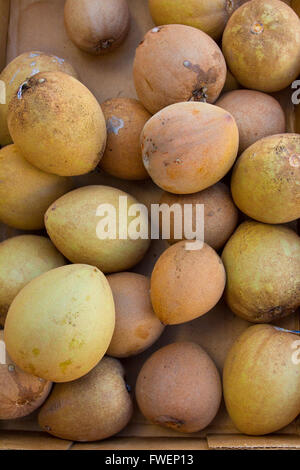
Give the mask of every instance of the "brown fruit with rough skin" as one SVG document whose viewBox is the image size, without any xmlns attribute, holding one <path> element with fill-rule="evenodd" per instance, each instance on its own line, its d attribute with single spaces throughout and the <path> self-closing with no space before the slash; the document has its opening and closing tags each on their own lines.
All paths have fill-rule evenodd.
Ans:
<svg viewBox="0 0 300 470">
<path fill-rule="evenodd" d="M 261 222 L 274 224 L 285 223 L 295 220 L 300 217 L 300 135 L 289 133 L 266 137 L 258 141 L 248 148 L 238 159 L 233 170 L 231 182 L 231 189 L 234 202 L 240 210 L 250 217 Z"/>
<path fill-rule="evenodd" d="M 146 34 L 136 51 L 133 70 L 135 86 L 139 99 L 148 111 L 153 114 L 165 107 L 174 103 L 186 101 L 207 101 L 212 104 L 218 97 L 224 85 L 226 77 L 226 64 L 221 51 L 215 42 L 207 35 L 198 29 L 187 26 L 174 24 L 155 27 Z"/>
<path fill-rule="evenodd" d="M 291 423 L 299 415 L 300 403 L 300 396 L 299 392 L 300 382 L 299 355 L 297 348 L 299 337 L 288 332 L 279 331 L 276 327 L 268 325 L 255 325 L 245 331 L 236 341 L 229 352 L 224 367 L 223 378 L 224 396 L 227 410 L 236 427 L 243 433 L 251 435 L 263 435 L 277 431 Z"/>
<path fill-rule="evenodd" d="M 93 441 L 105 439 L 121 431 L 128 423 L 131 418 L 133 410 L 133 405 L 124 380 L 124 369 L 119 361 L 112 358 L 104 357 L 93 370 L 83 377 L 70 383 L 56 384 L 49 398 L 41 409 L 38 417 L 40 428 L 57 437 L 74 441 Z"/>
<path fill-rule="evenodd" d="M 6 352 L 3 335 L 3 331 L 0 331 L 0 355 L 1 359 L 0 368 L 0 420 L 8 420 L 20 418 L 28 415 L 34 411 L 43 404 L 51 390 L 51 382 L 45 380 L 24 372 L 16 366 Z"/>
<path fill-rule="evenodd" d="M 71 76 L 61 72 L 44 72 L 29 78 L 19 89 L 18 93 L 10 103 L 8 117 L 8 127 L 13 140 L 24 156 L 30 163 L 43 171 L 63 176 L 73 176 L 87 173 L 93 170 L 98 164 L 103 154 L 106 143 L 106 129 L 105 120 L 101 108 L 96 99 L 84 85 Z"/>
<path fill-rule="evenodd" d="M 136 384 L 136 396 L 139 407 L 144 416 L 154 424 L 162 426 L 185 433 L 190 433 L 200 431 L 210 424 L 219 409 L 222 393 L 220 377 L 217 369 L 213 361 L 203 349 L 198 344 L 190 342 L 177 342 L 163 347 L 150 356 L 141 369 Z"/>
<path fill-rule="evenodd" d="M 129 180 L 142 180 L 148 178 L 148 174 L 144 167 L 142 159 L 140 143 L 140 135 L 144 126 L 151 116 L 145 108 L 137 100 L 128 98 L 115 98 L 104 102 L 101 106 L 106 120 L 107 132 L 108 137 L 106 149 L 100 163 L 101 167 L 109 174 L 118 178 Z"/>
<path fill-rule="evenodd" d="M 141 135 L 142 153 L 144 164 L 150 176 L 157 185 L 166 191 L 177 194 L 190 194 L 203 190 L 219 181 L 231 168 L 237 155 L 239 138 L 237 126 L 233 117 L 227 112 L 218 107 L 205 103 L 178 103 L 167 107 L 156 114 L 146 123 Z"/>
<path fill-rule="evenodd" d="M 0 110 L 0 145 L 4 146 L 12 143 L 7 124 L 8 108 L 11 101 L 21 85 L 26 79 L 40 72 L 51 71 L 60 71 L 71 75 L 77 79 L 77 73 L 70 64 L 63 59 L 53 55 L 38 51 L 33 51 L 31 52 L 25 52 L 17 57 L 4 68 L 0 75 L 0 80 L 5 83 L 6 97 L 6 104 L 1 103 Z"/>
<path fill-rule="evenodd" d="M 142 352 L 148 348 L 157 340 L 164 330 L 164 327 L 155 315 L 153 311 L 150 299 L 150 280 L 144 275 L 127 272 L 110 275 L 107 278 L 113 294 L 116 312 L 116 321 L 115 328 L 111 342 L 107 352 L 108 355 L 121 358 L 136 355 Z"/>
<path fill-rule="evenodd" d="M 103 55 L 117 48 L 124 40 L 128 33 L 130 25 L 130 15 L 127 0 L 66 0 L 64 11 L 64 17 L 66 30 L 69 37 L 74 44 L 80 49 L 94 55 Z"/>
<path fill-rule="evenodd" d="M 227 276 L 227 282 L 225 290 L 225 298 L 232 311 L 242 318 L 255 323 L 267 323 L 295 312 L 300 305 L 300 237 L 292 230 L 283 226 L 262 224 L 254 221 L 248 221 L 241 224 L 225 246 L 222 256 Z"/>
<path fill-rule="evenodd" d="M 216 103 L 216 105 L 226 110 L 235 118 L 239 131 L 239 152 L 242 152 L 259 139 L 271 135 L 280 134 L 285 132 L 285 113 L 276 99 L 264 93 L 251 90 L 235 90 L 222 96 Z"/>
<path fill-rule="evenodd" d="M 41 236 L 31 235 L 21 235 L 6 240 L 0 243 L 0 326 L 4 325 L 7 312 L 12 302 L 21 289 L 33 279 L 45 272 L 65 264 L 65 258 L 58 252 L 49 239 Z"/>
<path fill-rule="evenodd" d="M 187 322 L 203 315 L 213 308 L 220 299 L 224 290 L 226 278 L 225 271 L 222 261 L 214 250 L 206 244 L 200 249 L 189 250 L 186 245 L 187 241 L 181 241 L 168 248 L 160 257 L 156 263 L 151 278 L 151 299 L 154 311 L 157 316 L 163 324 L 178 324 Z"/>
<path fill-rule="evenodd" d="M 238 220 L 238 211 L 233 202 L 229 190 L 224 183 L 218 183 L 198 193 L 187 195 L 176 195 L 164 192 L 159 204 L 166 204 L 170 207 L 174 204 L 180 204 L 182 212 L 182 227 L 191 222 L 192 230 L 196 231 L 196 204 L 204 204 L 204 241 L 210 246 L 216 250 L 220 249 L 227 241 L 236 227 Z M 170 212 L 170 236 L 169 243 L 173 244 L 185 238 L 175 238 L 174 228 L 174 211 Z M 189 204 L 192 205 L 192 217 L 185 218 L 184 214 L 184 206 Z"/>
<path fill-rule="evenodd" d="M 15 228 L 25 230 L 36 230 L 44 228 L 44 215 L 50 204 L 58 198 L 72 189 L 72 182 L 66 178 L 44 172 L 31 165 L 22 155 L 16 145 L 9 145 L 0 150 L 0 220 L 4 223 Z"/>
<path fill-rule="evenodd" d="M 229 68 L 236 78 L 244 87 L 267 92 L 273 92 L 281 90 L 287 87 L 296 79 L 300 72 L 300 21 L 296 14 L 289 6 L 278 0 L 251 0 L 240 7 L 231 17 L 228 22 L 223 35 L 223 51 Z"/>
</svg>

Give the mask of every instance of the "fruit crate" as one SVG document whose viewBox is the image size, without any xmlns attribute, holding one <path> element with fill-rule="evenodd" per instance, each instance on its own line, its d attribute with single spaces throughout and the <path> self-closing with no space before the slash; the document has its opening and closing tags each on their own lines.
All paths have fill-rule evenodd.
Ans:
<svg viewBox="0 0 300 470">
<path fill-rule="evenodd" d="M 81 80 L 94 94 L 100 102 L 112 97 L 136 97 L 131 74 L 135 49 L 144 35 L 153 25 L 147 6 L 147 0 L 129 0 L 131 15 L 131 28 L 128 38 L 118 50 L 104 57 L 94 57 L 80 51 L 69 40 L 64 29 L 63 14 L 64 0 L 0 0 L 0 55 L 1 69 L 15 57 L 23 52 L 37 50 L 48 52 L 67 59 L 77 70 Z M 132 421 L 123 431 L 113 438 L 101 442 L 89 443 L 75 443 L 54 438 L 40 430 L 37 423 L 37 412 L 19 420 L 9 421 L 0 421 L 0 450 L 11 449 L 89 450 L 93 449 L 104 450 L 151 449 L 172 450 L 249 449 L 300 449 L 300 417 L 277 434 L 260 437 L 244 436 L 234 427 L 222 403 L 219 413 L 211 424 L 202 432 L 194 434 L 183 434 L 153 425 L 145 420 L 136 407 Z M 233 342 L 249 324 L 232 313 L 222 301 L 208 314 L 187 324 L 167 327 L 159 340 L 152 348 L 137 356 L 122 361 L 126 369 L 127 381 L 134 389 L 137 374 L 145 360 L 151 353 L 164 345 L 180 340 L 194 341 L 202 346 L 211 355 L 221 372 L 226 354 Z M 122 182 L 98 172 L 88 176 L 74 178 L 75 185 L 104 184 L 114 186 L 127 191 L 145 203 L 158 202 L 160 191 L 149 182 L 136 183 Z M 153 243 L 146 257 L 133 271 L 149 275 L 157 258 L 166 247 L 165 242 L 158 241 Z M 292 130 L 292 110 L 289 91 L 280 94 L 279 98 L 287 113 L 288 131 Z M 278 322 L 278 326 L 296 330 L 300 329 L 299 315 L 295 314 Z M 0 224 L 0 241 L 21 233 L 21 232 Z"/>
</svg>

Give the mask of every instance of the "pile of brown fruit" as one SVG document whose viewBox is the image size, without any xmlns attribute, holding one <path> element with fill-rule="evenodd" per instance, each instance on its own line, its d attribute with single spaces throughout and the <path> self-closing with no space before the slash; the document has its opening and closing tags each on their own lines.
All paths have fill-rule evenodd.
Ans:
<svg viewBox="0 0 300 470">
<path fill-rule="evenodd" d="M 148 32 L 136 50 L 132 73 L 138 98 L 113 98 L 99 105 L 92 93 L 79 81 L 76 71 L 64 59 L 37 51 L 27 52 L 14 59 L 0 74 L 0 79 L 6 84 L 7 104 L 0 106 L 0 222 L 26 232 L 0 243 L 0 340 L 7 347 L 0 368 L 0 420 L 18 419 L 41 407 L 38 418 L 41 428 L 57 437 L 80 441 L 100 440 L 116 434 L 128 424 L 133 414 L 133 401 L 125 379 L 125 370 L 119 359 L 137 355 L 154 344 L 167 326 L 188 322 L 210 312 L 223 296 L 234 314 L 257 325 L 249 326 L 229 350 L 223 373 L 223 389 L 226 408 L 237 429 L 246 434 L 259 435 L 274 432 L 291 423 L 300 414 L 300 359 L 297 355 L 298 335 L 278 328 L 271 323 L 296 312 L 300 304 L 300 239 L 296 232 L 300 209 L 300 105 L 295 105 L 292 116 L 286 117 L 279 98 L 295 91 L 292 85 L 300 75 L 300 34 L 299 3 L 274 0 L 148 0 L 155 27 Z M 162 347 L 149 356 L 139 373 L 134 394 L 143 415 L 153 423 L 186 433 L 198 432 L 210 424 L 218 412 L 222 397 L 222 384 L 219 371 L 209 355 L 195 342 L 181 341 Z M 135 196 L 148 206 L 159 202 L 167 206 L 192 204 L 194 219 L 197 204 L 204 204 L 204 246 L 198 250 L 188 250 L 185 237 L 176 237 L 174 212 L 170 218 L 169 246 L 158 258 L 150 278 L 131 271 L 144 257 L 152 240 L 127 236 L 135 215 L 129 208 L 138 202 Z M 65 6 L 65 27 L 71 41 L 86 53 L 97 55 L 107 54 L 125 41 L 130 27 L 130 14 L 126 0 L 67 0 Z M 108 203 L 116 210 L 118 234 L 115 238 L 98 238 L 99 206 Z M 148 195 L 124 192 L 123 182 L 150 179 L 156 184 Z M 91 174 L 91 185 L 77 188 L 75 176 Z M 94 184 L 98 171 L 104 172 L 103 182 L 118 181 L 114 186 Z M 128 205 L 127 217 L 120 216 L 120 196 Z M 148 221 L 146 213 L 140 213 L 140 223 Z"/>
</svg>

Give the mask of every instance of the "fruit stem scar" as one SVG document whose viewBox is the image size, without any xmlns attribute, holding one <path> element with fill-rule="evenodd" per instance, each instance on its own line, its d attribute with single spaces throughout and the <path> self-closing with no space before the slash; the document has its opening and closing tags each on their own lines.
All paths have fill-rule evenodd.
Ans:
<svg viewBox="0 0 300 470">
<path fill-rule="evenodd" d="M 114 42 L 115 40 L 112 38 L 108 38 L 110 39 L 101 40 L 95 47 L 97 51 L 101 50 L 105 50 L 110 48 Z"/>
<path fill-rule="evenodd" d="M 264 31 L 264 27 L 262 23 L 260 22 L 256 22 L 252 25 L 251 29 L 251 33 L 256 34 L 260 34 Z"/>
<path fill-rule="evenodd" d="M 29 88 L 28 81 L 26 81 L 22 83 L 19 88 L 17 94 L 17 98 L 20 99 L 21 99 L 24 91 Z"/>
</svg>

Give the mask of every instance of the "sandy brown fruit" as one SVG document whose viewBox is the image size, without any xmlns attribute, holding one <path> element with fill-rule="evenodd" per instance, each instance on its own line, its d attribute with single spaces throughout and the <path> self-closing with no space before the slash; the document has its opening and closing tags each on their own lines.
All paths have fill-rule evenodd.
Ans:
<svg viewBox="0 0 300 470">
<path fill-rule="evenodd" d="M 231 17 L 228 22 L 223 35 L 223 51 L 228 66 L 236 78 L 244 87 L 267 92 L 273 92 L 281 90 L 287 87 L 296 79 L 300 72 L 300 21 L 296 14 L 289 6 L 278 0 L 251 0 L 240 7 Z"/>
<path fill-rule="evenodd" d="M 54 382 L 66 382 L 74 380 L 86 374 L 101 360 L 107 349 L 111 340 L 114 328 L 115 318 L 114 303 L 110 287 L 104 275 L 96 267 L 85 265 L 69 265 L 53 269 L 34 279 L 21 290 L 12 303 L 7 315 L 4 332 L 7 349 L 14 362 L 25 371 Z"/>
<path fill-rule="evenodd" d="M 255 325 L 248 329 L 239 337 L 230 350 L 226 359 L 223 376 L 224 397 L 228 413 L 236 426 L 242 433 L 253 435 L 263 435 L 277 431 L 291 423 L 299 415 L 300 403 L 299 389 L 300 385 L 299 354 L 297 347 L 299 336 L 290 333 L 279 331 L 276 327 L 268 325 Z"/>
<path fill-rule="evenodd" d="M 0 221 L 14 228 L 25 230 L 36 230 L 44 228 L 44 214 L 51 203 L 64 194 L 72 189 L 72 182 L 67 178 L 43 172 L 30 164 L 21 154 L 16 145 L 9 145 L 0 150 Z"/>
<path fill-rule="evenodd" d="M 300 5 L 299 0 L 291 0 L 291 6 L 298 15 L 300 18 Z"/>
<path fill-rule="evenodd" d="M 57 200 L 48 210 L 45 216 L 45 223 L 48 234 L 56 247 L 73 263 L 83 263 L 96 266 L 104 272 L 117 272 L 130 269 L 142 259 L 150 245 L 150 239 L 131 239 L 129 232 L 130 227 L 137 228 L 135 222 L 141 221 L 141 230 L 148 225 L 148 219 L 146 214 L 128 215 L 125 210 L 125 217 L 121 216 L 121 224 L 118 223 L 119 214 L 123 212 L 120 206 L 121 199 L 127 205 L 128 209 L 134 204 L 139 203 L 132 196 L 117 189 L 101 185 L 97 186 L 89 186 L 80 188 Z M 110 204 L 110 213 L 106 213 L 105 204 Z M 113 222 L 116 213 L 116 229 L 115 234 Z M 112 230 L 112 238 L 108 237 L 106 232 Z M 123 233 L 126 238 L 122 240 Z"/>
<path fill-rule="evenodd" d="M 106 278 L 109 283 L 113 294 L 116 312 L 116 321 L 114 333 L 109 347 L 107 351 L 108 355 L 119 358 L 132 356 L 140 353 L 148 348 L 157 340 L 164 330 L 164 327 L 155 315 L 153 311 L 150 299 L 150 280 L 145 276 L 138 274 L 128 272 L 112 274 Z"/>
<path fill-rule="evenodd" d="M 145 167 L 153 180 L 157 185 L 166 191 L 177 194 L 188 194 L 200 191 L 218 182 L 229 170 L 233 164 L 237 155 L 238 147 L 238 129 L 233 117 L 227 112 L 218 107 L 205 103 L 193 103 L 177 103 L 162 110 L 152 117 L 146 124 L 141 135 L 142 154 Z"/>
<path fill-rule="evenodd" d="M 65 265 L 64 257 L 58 252 L 49 239 L 41 236 L 31 235 L 20 235 L 4 241 L 0 243 L 0 326 L 3 326 L 7 312 L 12 302 L 21 289 L 33 279 L 50 270 Z"/>
<path fill-rule="evenodd" d="M 106 129 L 105 120 L 101 108 L 96 99 L 84 85 L 71 76 L 61 72 L 45 72 L 36 75 L 26 80 L 10 103 L 8 117 L 8 127 L 14 142 L 21 151 L 23 156 L 32 164 L 43 171 L 63 176 L 73 176 L 87 173 L 93 170 L 99 162 L 103 154 L 106 142 Z"/>
<path fill-rule="evenodd" d="M 182 229 L 185 225 L 190 224 L 193 231 L 196 232 L 196 205 L 204 204 L 204 241 L 210 246 L 216 250 L 220 249 L 226 242 L 236 227 L 238 220 L 238 211 L 233 202 L 229 190 L 225 184 L 221 183 L 215 185 L 210 187 L 203 191 L 189 195 L 176 195 L 164 192 L 159 204 L 166 204 L 170 209 L 173 204 L 180 204 L 182 213 Z M 170 237 L 168 241 L 172 244 L 185 238 L 175 238 L 174 213 L 176 213 L 176 209 L 170 213 Z M 185 215 L 185 205 L 192 205 L 192 215 Z M 162 230 L 162 220 L 160 220 L 161 224 L 161 232 Z"/>
<path fill-rule="evenodd" d="M 121 431 L 128 423 L 131 418 L 133 409 L 132 402 L 124 380 L 124 370 L 120 362 L 115 359 L 104 357 L 93 370 L 83 377 L 70 383 L 56 384 L 49 398 L 40 411 L 38 419 L 42 429 L 57 437 L 74 441 L 93 441 L 105 439 Z"/>
<path fill-rule="evenodd" d="M 221 51 L 215 42 L 208 35 L 197 29 L 186 25 L 171 25 L 157 26 L 148 32 L 136 51 L 133 70 L 135 86 L 139 99 L 148 111 L 153 114 L 171 104 L 186 101 L 207 101 L 212 104 L 218 97 L 224 85 L 226 77 L 226 64 Z"/>
<path fill-rule="evenodd" d="M 65 25 L 68 35 L 73 43 L 79 48 L 84 51 L 94 55 L 98 55 L 105 54 L 119 47 L 127 35 L 130 25 L 130 15 L 127 0 L 67 0 L 65 4 L 64 15 Z"/>
<path fill-rule="evenodd" d="M 267 136 L 284 133 L 286 129 L 285 124 L 285 113 L 276 99 L 264 93 L 251 90 L 235 90 L 222 96 L 215 104 L 226 110 L 235 118 L 239 131 L 239 151 L 242 152 L 255 142 L 260 139 Z"/>
<path fill-rule="evenodd" d="M 150 356 L 141 369 L 136 384 L 136 396 L 139 407 L 144 416 L 153 423 L 162 426 L 186 433 L 197 432 L 208 426 L 215 416 L 219 408 L 222 394 L 220 377 L 215 364 L 205 351 L 197 344 L 190 342 L 179 342 L 171 344 L 160 349 Z"/>
<path fill-rule="evenodd" d="M 3 335 L 3 331 L 0 331 L 0 355 L 1 359 L 0 366 L 0 420 L 7 420 L 21 418 L 31 413 L 41 406 L 46 399 L 51 389 L 51 382 L 45 380 L 24 372 L 15 365 L 7 353 L 5 347 Z"/>
<path fill-rule="evenodd" d="M 115 98 L 104 102 L 101 106 L 106 120 L 107 132 L 107 146 L 100 164 L 103 169 L 109 174 L 121 179 L 132 180 L 140 180 L 148 178 L 148 174 L 144 167 L 141 154 L 140 139 L 140 135 L 144 126 L 151 116 L 148 112 L 137 100 L 128 98 Z"/>
<path fill-rule="evenodd" d="M 232 195 L 235 203 L 242 212 L 254 219 L 262 222 L 275 224 L 293 221 L 300 217 L 300 134 L 282 134 L 267 137 L 258 141 L 251 146 L 241 155 L 237 161 L 232 174 L 231 187 Z"/>
<path fill-rule="evenodd" d="M 263 224 L 252 221 L 242 223 L 226 244 L 222 255 L 222 259 L 226 270 L 227 278 L 225 293 L 226 300 L 231 310 L 239 316 L 249 321 L 257 323 L 266 323 L 293 313 L 300 305 L 300 238 L 294 231 L 283 226 L 276 226 Z"/>
<path fill-rule="evenodd" d="M 205 243 L 202 249 L 194 250 L 188 250 L 184 240 L 173 245 L 162 254 L 155 265 L 151 278 L 151 299 L 154 311 L 163 324 L 178 324 L 190 321 L 205 314 L 215 306 L 221 297 L 225 286 L 225 272 L 223 264 L 216 252 Z"/>
<path fill-rule="evenodd" d="M 203 31 L 216 40 L 219 39 L 231 14 L 242 4 L 248 0 L 160 0 L 149 0 L 149 6 L 151 15 L 156 25 L 173 24 L 182 24 L 194 27 Z"/>
<path fill-rule="evenodd" d="M 77 74 L 71 65 L 62 58 L 49 54 L 38 51 L 32 51 L 21 54 L 8 64 L 0 74 L 0 80 L 5 83 L 6 95 L 6 103 L 0 105 L 0 145 L 3 146 L 10 144 L 12 141 L 8 128 L 7 123 L 8 107 L 13 97 L 17 92 L 22 83 L 26 81 L 26 79 L 40 72 L 51 71 L 60 71 L 71 75 L 77 79 Z"/>
</svg>

